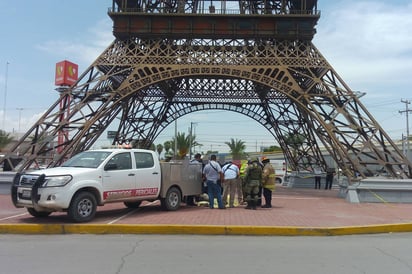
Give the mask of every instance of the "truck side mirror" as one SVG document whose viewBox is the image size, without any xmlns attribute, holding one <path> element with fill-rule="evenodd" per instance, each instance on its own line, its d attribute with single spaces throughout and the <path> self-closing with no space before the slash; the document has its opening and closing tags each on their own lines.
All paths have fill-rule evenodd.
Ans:
<svg viewBox="0 0 412 274">
<path fill-rule="evenodd" d="M 106 164 L 104 168 L 105 171 L 112 170 L 116 170 L 118 168 L 116 163 L 111 162 L 111 163 Z"/>
</svg>

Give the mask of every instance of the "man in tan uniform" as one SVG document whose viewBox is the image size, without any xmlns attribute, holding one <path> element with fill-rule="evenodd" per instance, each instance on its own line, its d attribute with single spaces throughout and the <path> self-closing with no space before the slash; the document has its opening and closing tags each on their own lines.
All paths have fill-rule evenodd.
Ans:
<svg viewBox="0 0 412 274">
<path fill-rule="evenodd" d="M 260 207 L 264 208 L 271 208 L 272 206 L 271 199 L 272 201 L 272 193 L 275 189 L 275 171 L 268 158 L 264 156 L 263 156 L 261 160 L 262 163 L 264 164 L 262 176 L 262 181 L 263 195 L 265 200 L 265 204 Z"/>
</svg>

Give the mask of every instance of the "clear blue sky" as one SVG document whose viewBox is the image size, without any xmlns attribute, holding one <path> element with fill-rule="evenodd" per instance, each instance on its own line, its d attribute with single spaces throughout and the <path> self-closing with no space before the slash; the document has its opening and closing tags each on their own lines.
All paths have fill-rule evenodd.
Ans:
<svg viewBox="0 0 412 274">
<path fill-rule="evenodd" d="M 0 44 L 0 128 L 10 132 L 25 132 L 58 97 L 54 84 L 54 71 L 56 62 L 67 59 L 78 64 L 80 73 L 84 71 L 110 43 L 114 38 L 111 33 L 112 23 L 106 12 L 112 0 L 73 0 L 9 1 L 1 0 L 0 5 L 0 19 L 2 44 Z M 322 13 L 317 28 L 317 33 L 313 42 L 345 82 L 353 89 L 368 93 L 361 99 L 369 111 L 393 139 L 398 140 L 406 131 L 406 115 L 398 112 L 405 109 L 405 105 L 401 100 L 412 100 L 412 0 L 398 0 L 387 1 L 381 0 L 355 1 L 349 0 L 318 0 L 318 7 Z M 275 144 L 273 138 L 264 128 L 248 117 L 238 114 L 221 111 L 205 111 L 188 115 L 178 120 L 178 131 L 187 131 L 191 123 L 197 123 L 194 127 L 198 142 L 204 145 L 202 150 L 215 149 L 227 152 L 227 146 L 223 144 L 232 137 L 246 141 L 248 151 Z M 161 143 L 172 138 L 174 133 L 174 124 L 162 133 L 156 143 Z M 95 145 L 108 144 L 107 140 L 102 139 Z M 412 126 L 412 113 L 409 118 Z"/>
</svg>

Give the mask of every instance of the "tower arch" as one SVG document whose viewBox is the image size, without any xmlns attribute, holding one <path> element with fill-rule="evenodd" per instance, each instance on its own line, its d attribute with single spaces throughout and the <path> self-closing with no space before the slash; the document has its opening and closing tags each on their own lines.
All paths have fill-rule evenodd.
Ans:
<svg viewBox="0 0 412 274">
<path fill-rule="evenodd" d="M 163 1 L 141 0 L 113 0 L 109 15 L 113 21 L 113 32 L 115 39 L 79 78 L 76 84 L 61 93 L 60 97 L 28 131 L 6 156 L 5 162 L 18 154 L 22 161 L 19 170 L 27 168 L 37 161 L 47 161 L 50 167 L 57 165 L 69 156 L 82 150 L 89 149 L 115 119 L 120 120 L 115 142 L 119 143 L 137 140 L 148 147 L 165 127 L 175 119 L 188 113 L 205 109 L 224 109 L 247 115 L 261 124 L 273 135 L 283 149 L 286 159 L 298 170 L 320 163 L 325 166 L 324 155 L 330 154 L 349 179 L 355 169 L 364 177 L 375 170 L 385 168 L 393 177 L 402 178 L 411 177 L 412 165 L 361 102 L 359 95 L 344 82 L 311 41 L 320 15 L 316 1 L 297 0 L 259 1 L 212 1 L 221 3 L 213 10 L 206 7 L 205 1 L 187 0 L 167 0 Z M 286 142 L 286 135 L 301 134 L 306 137 L 306 141 L 294 149 Z M 56 136 L 63 131 L 68 133 L 62 142 L 56 142 Z M 239 3 L 238 11 L 228 9 L 228 3 Z M 70 114 L 62 118 L 62 113 Z"/>
</svg>

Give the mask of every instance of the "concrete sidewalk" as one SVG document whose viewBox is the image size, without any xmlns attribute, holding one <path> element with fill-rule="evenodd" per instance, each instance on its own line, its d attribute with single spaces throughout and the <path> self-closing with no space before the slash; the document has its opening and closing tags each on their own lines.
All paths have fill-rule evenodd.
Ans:
<svg viewBox="0 0 412 274">
<path fill-rule="evenodd" d="M 25 209 L 16 209 L 11 203 L 9 195 L 0 195 L 0 233 L 56 234 L 73 233 L 114 234 L 194 234 L 239 235 L 337 235 L 383 233 L 394 232 L 412 232 L 412 204 L 378 203 L 362 203 L 358 204 L 348 203 L 345 199 L 338 197 L 338 190 L 297 189 L 277 186 L 272 203 L 274 207 L 270 209 L 246 210 L 241 206 L 224 210 L 212 209 L 205 207 L 195 207 L 183 206 L 177 211 L 172 212 L 162 211 L 158 202 L 144 204 L 138 209 L 133 210 L 125 208 L 122 204 L 109 204 L 99 208 L 95 219 L 91 223 L 83 224 L 72 224 L 65 213 L 54 213 L 47 218 L 39 219 L 34 218 L 27 214 Z"/>
</svg>

